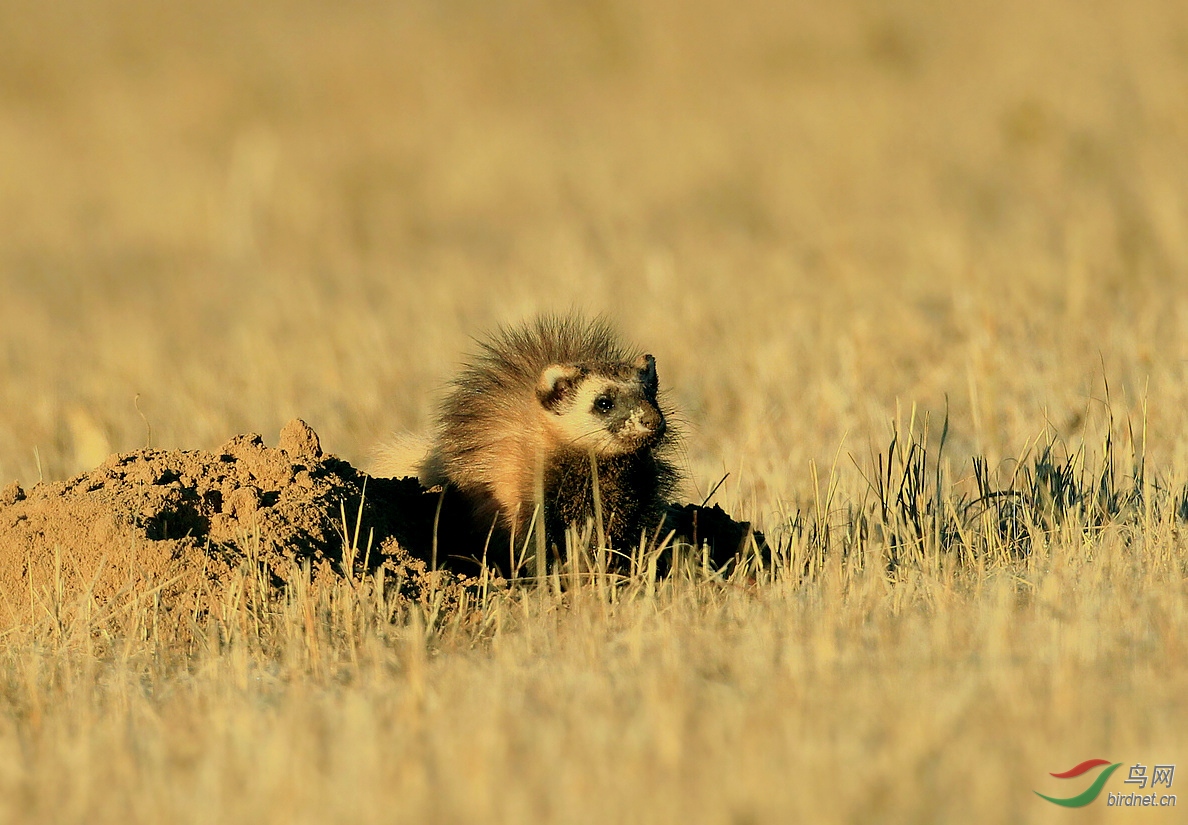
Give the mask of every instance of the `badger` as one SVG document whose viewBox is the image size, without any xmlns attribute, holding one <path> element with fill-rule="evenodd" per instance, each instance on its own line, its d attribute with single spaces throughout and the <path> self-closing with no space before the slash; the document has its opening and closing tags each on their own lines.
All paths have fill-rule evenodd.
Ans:
<svg viewBox="0 0 1188 825">
<path fill-rule="evenodd" d="M 620 551 L 650 540 L 660 526 L 681 477 L 671 457 L 677 437 L 669 421 L 671 414 L 660 401 L 656 358 L 625 346 L 605 320 L 572 315 L 542 315 L 521 327 L 502 327 L 480 344 L 478 354 L 462 367 L 441 404 L 428 453 L 415 468 L 422 483 L 451 491 L 463 500 L 476 527 L 529 546 L 535 533 L 548 546 L 564 548 L 566 527 L 598 524 L 607 545 Z M 391 448 L 389 458 L 409 450 L 408 443 Z"/>
</svg>

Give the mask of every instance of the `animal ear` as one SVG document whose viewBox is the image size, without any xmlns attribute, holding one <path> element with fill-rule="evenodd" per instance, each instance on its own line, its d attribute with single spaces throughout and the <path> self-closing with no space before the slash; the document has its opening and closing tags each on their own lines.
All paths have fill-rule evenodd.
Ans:
<svg viewBox="0 0 1188 825">
<path fill-rule="evenodd" d="M 641 384 L 650 395 L 655 396 L 658 390 L 658 377 L 655 359 L 651 354 L 645 354 L 635 361 L 634 365 L 639 372 Z"/>
<path fill-rule="evenodd" d="M 538 399 L 543 407 L 553 411 L 568 394 L 581 374 L 580 368 L 573 365 L 563 365 L 555 364 L 546 367 L 540 374 L 536 389 Z"/>
</svg>

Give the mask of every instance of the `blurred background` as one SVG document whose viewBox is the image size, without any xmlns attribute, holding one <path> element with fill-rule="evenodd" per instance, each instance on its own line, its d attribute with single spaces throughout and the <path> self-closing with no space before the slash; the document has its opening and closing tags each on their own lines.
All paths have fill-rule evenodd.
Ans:
<svg viewBox="0 0 1188 825">
<path fill-rule="evenodd" d="M 808 464 L 886 446 L 891 420 L 916 406 L 936 423 L 949 407 L 952 455 L 1013 456 L 1047 427 L 1070 439 L 1103 413 L 1107 379 L 1113 413 L 1140 426 L 1146 397 L 1151 454 L 1183 468 L 1188 267 L 1188 5 L 1178 0 L 1127 2 L 844 2 L 451 0 L 152 3 L 147 0 L 6 0 L 0 7 L 0 480 L 61 479 L 101 462 L 108 453 L 152 446 L 211 449 L 240 431 L 262 432 L 270 444 L 288 417 L 305 417 L 329 450 L 357 463 L 394 431 L 427 427 L 437 395 L 478 334 L 545 309 L 602 312 L 658 359 L 662 383 L 684 415 L 692 497 L 731 471 L 730 500 L 764 512 L 809 488 Z"/>
</svg>

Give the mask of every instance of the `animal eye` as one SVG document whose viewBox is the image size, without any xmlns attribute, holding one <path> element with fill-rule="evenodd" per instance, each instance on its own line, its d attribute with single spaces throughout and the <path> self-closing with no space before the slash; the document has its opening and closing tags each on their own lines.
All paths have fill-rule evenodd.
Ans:
<svg viewBox="0 0 1188 825">
<path fill-rule="evenodd" d="M 594 409 L 599 412 L 604 413 L 611 411 L 614 407 L 615 403 L 613 398 L 607 395 L 603 395 L 596 398 L 594 402 Z"/>
</svg>

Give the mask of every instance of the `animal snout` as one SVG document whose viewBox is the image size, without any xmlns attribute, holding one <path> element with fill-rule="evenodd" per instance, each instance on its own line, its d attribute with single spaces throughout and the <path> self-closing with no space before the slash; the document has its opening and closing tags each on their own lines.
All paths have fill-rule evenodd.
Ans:
<svg viewBox="0 0 1188 825">
<path fill-rule="evenodd" d="M 666 429 L 666 422 L 663 415 L 657 410 L 651 409 L 645 411 L 639 417 L 636 422 L 639 433 L 643 438 L 656 439 L 662 436 Z"/>
<path fill-rule="evenodd" d="M 658 438 L 664 435 L 667 426 L 666 421 L 662 415 L 657 414 L 651 428 L 653 436 Z"/>
</svg>

